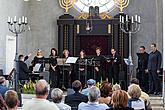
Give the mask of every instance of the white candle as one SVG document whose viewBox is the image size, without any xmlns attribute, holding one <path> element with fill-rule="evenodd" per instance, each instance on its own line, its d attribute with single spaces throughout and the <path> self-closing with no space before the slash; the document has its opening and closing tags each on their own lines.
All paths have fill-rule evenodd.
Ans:
<svg viewBox="0 0 165 110">
<path fill-rule="evenodd" d="M 139 16 L 135 15 L 135 21 L 138 21 L 138 17 Z"/>
<path fill-rule="evenodd" d="M 122 23 L 124 23 L 124 17 L 122 15 Z"/>
<path fill-rule="evenodd" d="M 120 14 L 120 23 L 122 23 L 122 16 Z"/>
<path fill-rule="evenodd" d="M 21 18 L 19 18 L 18 24 L 21 25 Z"/>
<path fill-rule="evenodd" d="M 138 23 L 141 23 L 141 19 L 139 15 L 138 18 Z"/>
<path fill-rule="evenodd" d="M 27 18 L 26 16 L 25 18 L 25 24 L 27 24 L 28 23 Z"/>
<path fill-rule="evenodd" d="M 126 15 L 126 21 L 128 21 L 128 15 Z"/>
<path fill-rule="evenodd" d="M 134 16 L 132 16 L 131 21 L 131 23 L 134 23 Z"/>
<path fill-rule="evenodd" d="M 10 17 L 8 15 L 8 21 L 6 22 L 10 23 L 11 21 Z"/>
<path fill-rule="evenodd" d="M 11 17 L 11 20 L 10 24 L 13 24 L 13 19 Z"/>
<path fill-rule="evenodd" d="M 26 17 L 22 16 L 22 23 L 25 23 L 25 18 Z"/>
<path fill-rule="evenodd" d="M 17 21 L 16 15 L 14 18 L 14 23 L 18 22 Z"/>
</svg>

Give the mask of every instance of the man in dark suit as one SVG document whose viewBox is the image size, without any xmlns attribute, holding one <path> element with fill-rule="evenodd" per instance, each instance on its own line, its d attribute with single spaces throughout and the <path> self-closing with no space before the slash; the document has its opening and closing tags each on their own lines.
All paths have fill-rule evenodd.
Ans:
<svg viewBox="0 0 165 110">
<path fill-rule="evenodd" d="M 65 97 L 65 103 L 70 106 L 74 109 L 75 108 L 77 110 L 78 105 L 82 102 L 87 102 L 88 101 L 88 97 L 87 96 L 80 93 L 80 91 L 82 87 L 81 82 L 79 80 L 75 80 L 72 84 L 72 87 L 75 92 L 74 94 L 69 95 Z"/>
<path fill-rule="evenodd" d="M 160 72 L 161 62 L 162 58 L 161 57 L 161 53 L 157 50 L 156 45 L 157 44 L 153 43 L 151 45 L 151 49 L 152 51 L 149 55 L 148 65 L 149 77 L 149 92 L 150 94 L 153 93 L 156 95 L 159 95 L 160 83 L 159 77 L 158 75 Z"/>
<path fill-rule="evenodd" d="M 115 83 L 119 83 L 119 65 L 121 61 L 121 59 L 119 55 L 117 55 L 116 51 L 113 47 L 111 50 L 111 55 L 109 60 L 107 60 L 109 66 L 108 69 L 108 81 L 112 83 L 112 78 L 113 80 L 114 85 Z"/>
<path fill-rule="evenodd" d="M 19 55 L 19 73 L 18 78 L 20 81 L 24 81 L 29 79 L 29 73 L 32 73 L 32 71 L 28 69 L 27 65 L 24 61 L 24 55 Z"/>
<path fill-rule="evenodd" d="M 142 90 L 147 92 L 148 90 L 148 73 L 146 72 L 148 64 L 148 58 L 149 54 L 145 51 L 145 47 L 144 46 L 140 46 L 139 51 L 139 53 L 137 53 L 138 58 L 138 62 L 137 73 L 136 75 L 138 80 L 139 80 L 139 84 L 142 89 Z"/>
</svg>

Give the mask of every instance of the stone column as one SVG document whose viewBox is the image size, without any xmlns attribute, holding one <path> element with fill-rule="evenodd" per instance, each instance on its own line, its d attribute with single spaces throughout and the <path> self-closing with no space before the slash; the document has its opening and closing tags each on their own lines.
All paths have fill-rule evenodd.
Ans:
<svg viewBox="0 0 165 110">
<path fill-rule="evenodd" d="M 163 97 L 163 100 L 165 100 L 165 86 L 164 88 L 165 84 L 164 82 L 165 72 L 165 0 L 163 0 L 163 56 L 162 54 L 163 62 L 163 95 L 162 93 Z"/>
</svg>

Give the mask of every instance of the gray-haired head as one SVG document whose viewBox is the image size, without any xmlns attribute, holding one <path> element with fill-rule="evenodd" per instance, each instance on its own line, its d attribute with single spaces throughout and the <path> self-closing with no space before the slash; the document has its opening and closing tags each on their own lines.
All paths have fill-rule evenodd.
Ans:
<svg viewBox="0 0 165 110">
<path fill-rule="evenodd" d="M 60 103 L 62 99 L 63 93 L 63 91 L 62 90 L 58 88 L 54 88 L 51 93 L 51 98 L 52 98 L 54 103 Z"/>
<path fill-rule="evenodd" d="M 112 91 L 114 91 L 121 90 L 121 86 L 119 84 L 115 84 L 114 86 L 113 84 Z"/>
<path fill-rule="evenodd" d="M 91 87 L 89 90 L 88 98 L 90 102 L 96 102 L 100 96 L 100 91 L 97 87 L 93 86 L 95 87 Z"/>
</svg>

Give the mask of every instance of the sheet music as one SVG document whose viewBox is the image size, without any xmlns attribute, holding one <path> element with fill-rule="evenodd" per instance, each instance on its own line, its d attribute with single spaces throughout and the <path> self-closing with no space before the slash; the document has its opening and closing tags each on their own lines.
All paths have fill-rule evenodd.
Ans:
<svg viewBox="0 0 165 110">
<path fill-rule="evenodd" d="M 34 67 L 34 71 L 39 71 L 39 70 L 41 66 L 41 64 L 37 63 Z"/>
<path fill-rule="evenodd" d="M 68 64 L 72 63 L 76 63 L 76 62 L 78 58 L 79 57 L 68 57 L 65 63 L 70 63 Z"/>
</svg>

